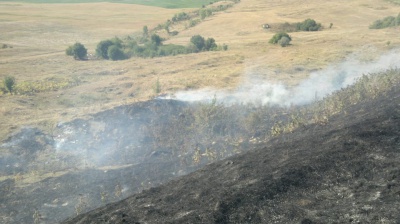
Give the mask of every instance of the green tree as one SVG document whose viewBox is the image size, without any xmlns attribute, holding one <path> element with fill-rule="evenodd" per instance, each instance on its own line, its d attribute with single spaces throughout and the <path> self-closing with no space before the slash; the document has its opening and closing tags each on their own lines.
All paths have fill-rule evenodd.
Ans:
<svg viewBox="0 0 400 224">
<path fill-rule="evenodd" d="M 214 39 L 213 38 L 209 38 L 205 41 L 204 46 L 204 50 L 207 51 L 213 50 L 217 48 L 217 46 Z"/>
<path fill-rule="evenodd" d="M 82 60 L 86 59 L 87 55 L 87 49 L 80 43 L 78 42 L 73 45 L 68 47 L 66 50 L 66 54 L 74 57 L 74 59 L 78 60 Z"/>
<path fill-rule="evenodd" d="M 269 43 L 273 44 L 277 44 L 282 37 L 286 37 L 289 41 L 290 42 L 292 40 L 290 36 L 286 33 L 285 32 L 281 32 L 276 34 L 269 40 Z"/>
<path fill-rule="evenodd" d="M 100 42 L 97 46 L 96 50 L 96 54 L 100 57 L 104 59 L 109 59 L 108 54 L 108 48 L 113 45 L 115 44 L 110 40 L 104 40 Z"/>
<path fill-rule="evenodd" d="M 194 47 L 195 45 L 198 51 L 202 51 L 205 45 L 205 40 L 202 36 L 198 35 L 194 35 L 196 36 L 192 36 L 190 42 L 194 44 Z"/>
<path fill-rule="evenodd" d="M 312 19 L 306 19 L 306 20 L 302 22 L 297 24 L 297 30 L 306 31 L 317 31 L 321 29 L 322 27 L 323 26 L 319 23 L 316 23 L 316 21 Z"/>
<path fill-rule="evenodd" d="M 148 28 L 149 27 L 145 26 L 143 28 L 143 37 L 147 38 L 148 36 Z"/>
<path fill-rule="evenodd" d="M 108 58 L 114 61 L 117 60 L 124 60 L 126 57 L 123 51 L 119 47 L 115 45 L 110 45 L 112 46 L 108 47 L 107 54 Z"/>
<path fill-rule="evenodd" d="M 118 48 L 122 48 L 123 46 L 123 42 L 120 38 L 116 37 L 115 37 L 111 39 L 111 41 L 113 44 L 114 45 L 118 47 Z"/>
<path fill-rule="evenodd" d="M 9 76 L 5 77 L 3 81 L 4 85 L 9 93 L 12 93 L 15 85 L 16 83 L 15 78 L 12 76 Z"/>
<path fill-rule="evenodd" d="M 160 46 L 161 45 L 163 40 L 162 39 L 159 35 L 155 34 L 154 33 L 151 37 L 151 42 L 155 44 L 156 46 Z"/>
<path fill-rule="evenodd" d="M 283 47 L 285 47 L 289 45 L 290 43 L 290 39 L 288 37 L 284 36 L 278 41 L 278 45 L 279 44 Z"/>
</svg>

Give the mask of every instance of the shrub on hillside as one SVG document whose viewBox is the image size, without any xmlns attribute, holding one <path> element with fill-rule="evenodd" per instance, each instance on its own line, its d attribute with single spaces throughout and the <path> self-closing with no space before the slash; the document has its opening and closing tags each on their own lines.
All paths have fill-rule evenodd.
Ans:
<svg viewBox="0 0 400 224">
<path fill-rule="evenodd" d="M 278 45 L 279 44 L 283 47 L 285 47 L 289 45 L 290 43 L 290 39 L 288 37 L 284 36 L 278 41 Z"/>
<path fill-rule="evenodd" d="M 213 38 L 209 38 L 205 41 L 203 50 L 208 51 L 215 50 L 217 48 L 217 44 L 215 43 L 215 39 Z"/>
<path fill-rule="evenodd" d="M 87 49 L 82 44 L 77 42 L 73 45 L 68 47 L 66 50 L 66 54 L 74 57 L 74 59 L 78 60 L 82 60 L 86 59 L 87 55 Z"/>
<path fill-rule="evenodd" d="M 400 12 L 399 15 L 397 17 L 391 16 L 385 17 L 385 18 L 381 20 L 377 20 L 372 24 L 368 27 L 371 29 L 381 29 L 389 27 L 399 26 L 400 24 Z"/>
<path fill-rule="evenodd" d="M 109 47 L 107 51 L 108 58 L 114 61 L 117 60 L 124 60 L 126 57 L 124 53 L 121 49 L 122 48 L 120 48 L 115 45 L 113 45 Z"/>
<path fill-rule="evenodd" d="M 307 31 L 318 31 L 322 29 L 322 25 L 314 20 L 312 19 L 307 19 L 302 22 L 296 23 L 289 23 L 287 22 L 280 24 L 275 25 L 275 29 L 281 32 L 288 32 Z"/>
<path fill-rule="evenodd" d="M 107 59 L 115 60 L 115 58 L 115 57 L 119 58 L 121 52 L 123 53 L 122 49 L 123 45 L 123 41 L 120 39 L 116 37 L 115 38 L 107 40 L 104 40 L 99 43 L 96 48 L 96 53 L 100 58 Z M 112 45 L 113 47 L 111 51 L 113 54 L 113 58 L 110 57 L 109 53 L 109 49 Z M 117 60 L 123 60 L 121 59 L 116 59 Z M 118 50 L 116 49 L 117 47 L 118 49 Z"/>
<path fill-rule="evenodd" d="M 176 22 L 190 19 L 190 18 L 188 14 L 184 12 L 180 12 L 182 13 L 175 14 L 173 18 L 172 19 L 173 22 Z"/>
<path fill-rule="evenodd" d="M 110 40 L 105 40 L 101 41 L 97 46 L 96 51 L 97 56 L 99 56 L 101 58 L 105 59 L 109 59 L 108 54 L 108 48 L 113 45 L 113 42 Z"/>
<path fill-rule="evenodd" d="M 269 41 L 269 43 L 274 44 L 280 43 L 278 42 L 284 37 L 286 38 L 285 42 L 289 42 L 286 44 L 289 44 L 292 39 L 291 38 L 288 34 L 284 32 L 282 32 L 275 34 Z"/>
<path fill-rule="evenodd" d="M 151 42 L 155 44 L 155 46 L 159 46 L 161 45 L 163 40 L 159 35 L 155 34 L 154 33 L 151 37 Z"/>
<path fill-rule="evenodd" d="M 196 45 L 197 51 L 202 51 L 205 45 L 205 41 L 204 37 L 203 37 L 200 35 L 196 35 L 191 37 L 190 41 L 195 47 Z"/>
<path fill-rule="evenodd" d="M 3 83 L 6 89 L 9 93 L 12 93 L 14 89 L 14 87 L 16 83 L 15 78 L 12 76 L 8 76 L 4 78 Z"/>
<path fill-rule="evenodd" d="M 321 24 L 316 22 L 315 20 L 311 19 L 306 19 L 305 21 L 298 23 L 297 24 L 297 30 L 302 31 L 317 31 L 321 29 L 322 27 L 322 25 Z"/>
</svg>

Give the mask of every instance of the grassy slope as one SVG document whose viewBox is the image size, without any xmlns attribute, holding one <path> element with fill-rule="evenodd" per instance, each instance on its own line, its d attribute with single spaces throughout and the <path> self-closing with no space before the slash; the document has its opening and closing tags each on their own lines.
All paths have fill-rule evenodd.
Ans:
<svg viewBox="0 0 400 224">
<path fill-rule="evenodd" d="M 22 0 L 16 2 L 31 3 L 44 3 L 48 4 L 57 3 L 90 3 L 107 2 L 114 3 L 135 4 L 144 5 L 157 7 L 170 8 L 195 8 L 200 7 L 203 5 L 207 5 L 211 1 L 205 0 L 119 0 L 109 1 L 89 0 Z M 0 2 L 9 2 L 9 0 L 0 0 Z"/>
<path fill-rule="evenodd" d="M 276 1 L 247 0 L 242 2 L 225 12 L 218 13 L 197 26 L 180 32 L 178 36 L 172 38 L 166 43 L 187 44 L 191 36 L 198 34 L 208 37 L 214 37 L 218 44 L 227 43 L 230 49 L 225 52 L 215 52 L 150 59 L 132 59 L 118 62 L 102 61 L 91 61 L 85 62 L 75 61 L 65 55 L 64 50 L 76 41 L 82 42 L 93 54 L 96 45 L 99 41 L 109 37 L 130 35 L 140 32 L 145 24 L 151 28 L 163 22 L 184 9 L 164 9 L 137 5 L 102 3 L 78 4 L 44 4 L 0 3 L 0 24 L 3 29 L 0 42 L 14 47 L 0 50 L 1 79 L 7 75 L 14 75 L 18 82 L 44 80 L 48 78 L 65 78 L 78 80 L 78 86 L 64 90 L 40 93 L 29 96 L 0 96 L 0 109 L 1 139 L 22 125 L 64 121 L 115 106 L 149 98 L 154 96 L 154 84 L 158 78 L 163 92 L 172 92 L 183 89 L 208 87 L 219 88 L 235 88 L 247 75 L 255 73 L 263 78 L 294 85 L 307 76 L 310 70 L 323 68 L 333 63 L 339 62 L 349 55 L 353 55 L 358 59 L 369 60 L 393 47 L 399 46 L 398 29 L 369 30 L 367 26 L 377 19 L 400 12 L 400 7 L 384 1 L 371 0 L 341 1 L 330 2 L 319 0 L 300 2 L 296 0 Z M 295 22 L 300 21 L 311 17 L 326 26 L 333 22 L 333 28 L 316 33 L 293 33 L 292 47 L 284 48 L 269 45 L 268 41 L 274 34 L 261 28 L 263 23 Z M 390 40 L 390 46 L 385 45 Z"/>
</svg>

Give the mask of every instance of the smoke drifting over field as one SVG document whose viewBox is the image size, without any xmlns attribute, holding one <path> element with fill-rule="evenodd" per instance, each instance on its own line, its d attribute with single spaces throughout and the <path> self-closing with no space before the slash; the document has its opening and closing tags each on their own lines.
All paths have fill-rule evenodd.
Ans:
<svg viewBox="0 0 400 224">
<path fill-rule="evenodd" d="M 179 92 L 175 94 L 177 100 L 193 102 L 194 101 L 208 101 L 214 98 L 227 104 L 242 103 L 246 104 L 250 103 L 254 104 L 286 106 L 293 105 L 302 105 L 310 103 L 316 99 L 320 99 L 335 91 L 348 86 L 356 82 L 361 76 L 381 71 L 392 68 L 398 68 L 400 65 L 400 50 L 394 50 L 380 57 L 374 61 L 369 61 L 365 62 L 358 60 L 353 56 L 348 57 L 345 61 L 337 65 L 330 66 L 325 69 L 311 73 L 308 79 L 304 80 L 297 86 L 290 88 L 282 84 L 272 84 L 265 80 L 261 80 L 253 77 L 258 76 L 257 71 L 249 72 L 246 82 L 242 85 L 234 92 L 230 92 L 218 90 L 206 89 L 191 91 Z"/>
</svg>

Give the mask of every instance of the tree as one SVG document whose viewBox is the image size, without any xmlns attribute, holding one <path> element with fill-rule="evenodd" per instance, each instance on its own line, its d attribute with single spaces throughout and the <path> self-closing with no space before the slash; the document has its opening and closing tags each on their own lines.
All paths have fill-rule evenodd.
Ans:
<svg viewBox="0 0 400 224">
<path fill-rule="evenodd" d="M 162 43 L 162 39 L 159 35 L 155 34 L 154 33 L 151 37 L 151 42 L 155 44 L 156 46 L 160 46 Z"/>
<path fill-rule="evenodd" d="M 126 58 L 124 53 L 119 47 L 115 45 L 110 45 L 112 46 L 108 47 L 107 54 L 108 58 L 114 61 L 117 60 L 124 60 Z"/>
<path fill-rule="evenodd" d="M 111 40 L 103 40 L 105 41 L 101 41 L 97 46 L 96 50 L 96 54 L 100 57 L 104 59 L 109 59 L 108 54 L 108 48 L 114 44 Z"/>
<path fill-rule="evenodd" d="M 273 44 L 277 44 L 281 38 L 286 37 L 289 41 L 290 42 L 292 40 L 290 36 L 286 33 L 285 32 L 281 32 L 276 34 L 269 40 L 269 43 Z"/>
<path fill-rule="evenodd" d="M 202 51 L 205 45 L 205 41 L 203 37 L 199 35 L 194 35 L 196 36 L 192 36 L 190 42 L 193 43 L 196 47 L 198 51 Z"/>
<path fill-rule="evenodd" d="M 321 29 L 322 25 L 320 23 L 316 23 L 316 21 L 312 19 L 306 19 L 306 20 L 302 22 L 297 24 L 297 30 L 306 31 L 317 31 Z"/>
<path fill-rule="evenodd" d="M 12 93 L 15 85 L 15 78 L 11 76 L 6 76 L 8 77 L 5 77 L 3 81 L 4 83 L 4 85 L 9 92 Z"/>
<path fill-rule="evenodd" d="M 204 50 L 207 51 L 213 50 L 217 48 L 217 46 L 215 42 L 215 39 L 212 38 L 208 38 L 205 42 L 204 46 Z"/>
<path fill-rule="evenodd" d="M 143 37 L 147 38 L 148 36 L 148 28 L 149 27 L 145 26 L 143 28 Z"/>
<path fill-rule="evenodd" d="M 290 43 L 290 39 L 288 37 L 284 36 L 277 42 L 283 47 L 285 47 L 289 45 Z"/>
<path fill-rule="evenodd" d="M 86 59 L 87 55 L 87 49 L 80 43 L 78 42 L 73 45 L 68 47 L 66 50 L 66 54 L 74 57 L 74 59 L 78 60 L 82 60 Z"/>
</svg>

